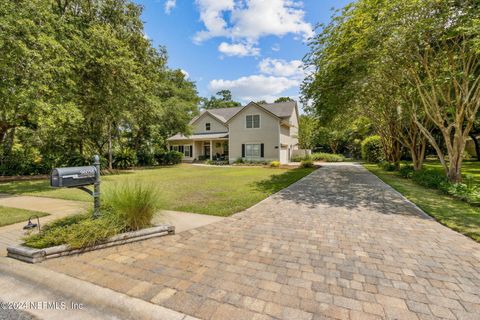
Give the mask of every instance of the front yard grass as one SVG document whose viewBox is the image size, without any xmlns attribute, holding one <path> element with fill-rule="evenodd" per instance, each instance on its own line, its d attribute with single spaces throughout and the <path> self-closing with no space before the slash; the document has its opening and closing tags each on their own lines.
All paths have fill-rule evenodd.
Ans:
<svg viewBox="0 0 480 320">
<path fill-rule="evenodd" d="M 382 180 L 404 195 L 407 198 L 418 206 L 428 214 L 444 225 L 473 239 L 480 242 L 480 208 L 471 206 L 465 202 L 455 199 L 436 190 L 423 187 L 418 185 L 411 180 L 402 178 L 395 172 L 388 172 L 373 164 L 363 164 L 367 169 L 376 175 Z"/>
<path fill-rule="evenodd" d="M 48 213 L 39 212 L 21 209 L 6 207 L 0 206 L 0 227 L 24 221 L 27 221 L 30 216 L 36 215 L 40 217 L 48 215 Z M 36 224 L 36 219 L 31 221 Z"/>
<path fill-rule="evenodd" d="M 315 170 L 310 168 L 285 169 L 257 167 L 212 167 L 183 164 L 176 166 L 141 170 L 137 170 L 132 173 L 108 176 L 102 176 L 101 190 L 106 190 L 117 183 L 132 181 L 138 181 L 148 184 L 152 184 L 159 192 L 161 204 L 161 209 L 190 212 L 221 216 L 227 216 L 245 209 L 293 183 Z M 71 200 L 92 201 L 90 196 L 84 192 L 77 189 L 52 189 L 47 180 L 40 181 L 19 181 L 0 184 L 0 193 L 6 193 L 57 198 Z"/>
</svg>

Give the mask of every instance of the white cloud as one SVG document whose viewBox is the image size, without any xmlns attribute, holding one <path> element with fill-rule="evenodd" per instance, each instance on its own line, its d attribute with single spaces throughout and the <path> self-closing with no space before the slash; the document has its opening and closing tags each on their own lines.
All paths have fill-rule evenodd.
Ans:
<svg viewBox="0 0 480 320">
<path fill-rule="evenodd" d="M 175 8 L 176 4 L 176 0 L 166 0 L 164 6 L 164 10 L 166 14 L 170 14 L 171 11 Z"/>
<path fill-rule="evenodd" d="M 186 70 L 182 69 L 179 70 L 184 74 L 185 79 L 188 79 L 189 78 L 189 74 Z"/>
<path fill-rule="evenodd" d="M 281 59 L 276 59 L 266 58 L 261 61 L 258 65 L 260 72 L 264 74 L 276 76 L 285 77 L 296 79 L 303 79 L 305 74 L 303 68 L 303 62 L 299 60 L 294 60 L 288 61 Z"/>
<path fill-rule="evenodd" d="M 218 48 L 219 52 L 220 52 L 228 56 L 237 56 L 241 57 L 250 56 L 258 56 L 260 52 L 260 49 L 248 43 L 244 44 L 240 43 L 234 43 L 230 44 L 225 42 L 222 42 L 219 46 Z"/>
<path fill-rule="evenodd" d="M 243 43 L 256 44 L 261 37 L 272 35 L 277 36 L 283 36 L 290 33 L 303 37 L 305 39 L 313 35 L 313 30 L 312 25 L 304 20 L 305 12 L 302 8 L 303 3 L 294 0 L 195 0 L 200 12 L 200 20 L 204 23 L 205 29 L 196 33 L 194 41 L 198 43 L 214 37 L 226 37 L 231 39 L 236 43 L 240 42 Z"/>
<path fill-rule="evenodd" d="M 281 95 L 282 92 L 299 86 L 299 80 L 291 79 L 284 77 L 280 77 L 261 75 L 250 75 L 252 76 L 242 77 L 235 80 L 228 80 L 218 79 L 210 81 L 209 88 L 210 92 L 217 92 L 223 89 L 227 89 L 231 91 L 233 96 L 237 99 L 239 99 L 244 103 L 251 101 L 265 100 L 271 102 Z"/>
<path fill-rule="evenodd" d="M 280 46 L 277 42 L 276 44 L 274 44 L 271 48 L 272 51 L 276 52 L 280 51 Z"/>
</svg>

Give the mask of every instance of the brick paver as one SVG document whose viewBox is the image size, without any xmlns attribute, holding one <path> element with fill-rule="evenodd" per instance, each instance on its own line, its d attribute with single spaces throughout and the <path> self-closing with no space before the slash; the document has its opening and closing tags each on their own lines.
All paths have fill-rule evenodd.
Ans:
<svg viewBox="0 0 480 320">
<path fill-rule="evenodd" d="M 361 166 L 350 164 L 326 165 L 300 181 L 246 211 L 216 223 L 174 235 L 64 258 L 47 261 L 43 266 L 203 319 L 480 319 L 480 245 L 429 218 Z"/>
</svg>

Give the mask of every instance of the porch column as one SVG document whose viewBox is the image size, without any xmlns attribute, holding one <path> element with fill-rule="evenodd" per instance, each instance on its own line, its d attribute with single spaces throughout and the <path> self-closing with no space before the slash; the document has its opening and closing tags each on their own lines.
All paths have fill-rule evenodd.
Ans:
<svg viewBox="0 0 480 320">
<path fill-rule="evenodd" d="M 197 158 L 196 154 L 196 150 L 195 145 L 196 147 L 196 143 L 193 139 L 192 144 L 192 152 L 191 157 L 195 160 Z"/>
<path fill-rule="evenodd" d="M 210 160 L 213 160 L 213 143 L 211 139 L 210 142 Z"/>
</svg>

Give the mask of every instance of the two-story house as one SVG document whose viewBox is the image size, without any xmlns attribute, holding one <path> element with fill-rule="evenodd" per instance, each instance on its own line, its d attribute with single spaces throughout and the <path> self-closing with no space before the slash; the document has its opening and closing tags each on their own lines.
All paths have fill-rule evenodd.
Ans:
<svg viewBox="0 0 480 320">
<path fill-rule="evenodd" d="M 184 161 L 223 159 L 232 163 L 241 158 L 248 161 L 279 161 L 284 164 L 290 162 L 293 150 L 298 149 L 298 139 L 299 119 L 297 103 L 292 101 L 278 103 L 266 104 L 259 104 L 251 102 L 245 106 L 239 107 L 206 110 L 190 121 L 193 134 L 189 136 L 178 134 L 168 138 L 169 149 L 184 153 Z"/>
</svg>

